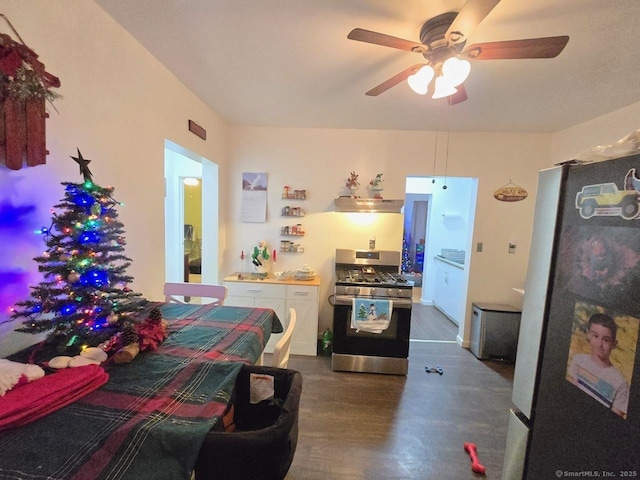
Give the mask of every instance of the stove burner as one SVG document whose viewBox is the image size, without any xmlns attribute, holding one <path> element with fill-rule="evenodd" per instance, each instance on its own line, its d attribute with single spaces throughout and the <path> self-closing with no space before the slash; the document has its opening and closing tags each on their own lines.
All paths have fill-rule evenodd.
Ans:
<svg viewBox="0 0 640 480">
<path fill-rule="evenodd" d="M 338 282 L 354 284 L 371 284 L 395 286 L 404 285 L 408 284 L 406 280 L 400 274 L 387 272 L 376 272 L 370 267 L 368 272 L 363 269 L 358 269 L 338 270 L 336 274 Z"/>
</svg>

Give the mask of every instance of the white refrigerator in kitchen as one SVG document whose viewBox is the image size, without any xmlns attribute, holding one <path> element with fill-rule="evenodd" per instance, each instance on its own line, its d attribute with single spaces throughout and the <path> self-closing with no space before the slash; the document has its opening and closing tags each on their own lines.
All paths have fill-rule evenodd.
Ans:
<svg viewBox="0 0 640 480">
<path fill-rule="evenodd" d="M 640 319 L 640 155 L 589 164 L 570 163 L 539 172 L 531 248 L 521 318 L 502 480 L 536 480 L 573 477 L 631 478 L 640 476 L 640 356 L 636 355 Z"/>
</svg>

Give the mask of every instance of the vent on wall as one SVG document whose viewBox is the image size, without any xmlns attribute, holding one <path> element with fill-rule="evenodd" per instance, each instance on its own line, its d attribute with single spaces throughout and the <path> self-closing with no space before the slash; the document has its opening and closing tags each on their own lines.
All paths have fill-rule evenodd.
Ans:
<svg viewBox="0 0 640 480">
<path fill-rule="evenodd" d="M 337 212 L 352 212 L 375 213 L 401 213 L 404 202 L 403 200 L 373 199 L 358 198 L 345 196 L 336 198 L 334 202 Z"/>
</svg>

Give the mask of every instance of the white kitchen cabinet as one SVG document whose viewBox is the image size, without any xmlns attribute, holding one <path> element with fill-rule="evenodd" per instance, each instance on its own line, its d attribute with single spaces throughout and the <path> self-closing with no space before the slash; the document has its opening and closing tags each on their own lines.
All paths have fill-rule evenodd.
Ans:
<svg viewBox="0 0 640 480">
<path fill-rule="evenodd" d="M 463 298 L 463 281 L 464 267 L 436 256 L 434 261 L 435 269 L 435 283 L 433 303 L 435 307 L 443 313 L 458 325 L 463 316 L 465 298 Z"/>
<path fill-rule="evenodd" d="M 297 317 L 297 325 L 292 337 L 291 354 L 316 356 L 317 352 L 318 318 L 318 293 L 320 281 L 318 277 L 311 281 L 279 281 L 270 275 L 265 280 L 245 279 L 238 279 L 238 274 L 224 278 L 224 284 L 228 289 L 228 293 L 224 303 L 229 306 L 246 306 L 273 309 L 286 329 L 289 308 L 295 308 Z M 272 334 L 270 339 L 265 348 L 265 353 L 272 353 L 276 343 L 280 338 L 282 334 Z"/>
<path fill-rule="evenodd" d="M 292 338 L 291 353 L 295 354 L 317 356 L 318 320 L 318 286 L 294 285 L 286 285 L 286 300 L 285 311 L 288 313 L 290 307 L 296 309 L 297 325 Z"/>
</svg>

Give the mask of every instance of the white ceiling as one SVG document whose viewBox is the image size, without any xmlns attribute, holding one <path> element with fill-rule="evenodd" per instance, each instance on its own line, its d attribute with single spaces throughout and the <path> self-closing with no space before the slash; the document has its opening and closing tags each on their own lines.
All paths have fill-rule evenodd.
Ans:
<svg viewBox="0 0 640 480">
<path fill-rule="evenodd" d="M 554 132 L 640 101 L 640 0 L 502 0 L 469 37 L 468 43 L 563 35 L 571 36 L 563 52 L 554 59 L 474 61 L 465 87 L 470 99 L 455 106 L 411 92 L 405 81 L 377 97 L 364 96 L 366 91 L 423 59 L 422 55 L 346 39 L 350 30 L 359 27 L 418 42 L 420 28 L 427 19 L 448 11 L 460 11 L 465 0 L 157 0 L 151 1 L 95 0 L 103 8 L 223 119 L 231 124 L 292 127 L 528 132 Z"/>
</svg>

